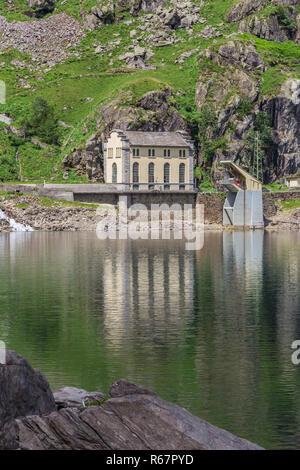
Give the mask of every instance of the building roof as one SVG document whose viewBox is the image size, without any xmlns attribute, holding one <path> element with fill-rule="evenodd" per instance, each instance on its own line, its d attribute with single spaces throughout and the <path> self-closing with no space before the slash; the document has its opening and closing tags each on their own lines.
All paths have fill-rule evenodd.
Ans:
<svg viewBox="0 0 300 470">
<path fill-rule="evenodd" d="M 194 144 L 190 139 L 189 135 L 182 131 L 172 132 L 153 132 L 131 131 L 123 131 L 115 130 L 112 132 L 117 132 L 125 137 L 129 142 L 131 146 L 161 147 L 190 147 Z"/>
</svg>

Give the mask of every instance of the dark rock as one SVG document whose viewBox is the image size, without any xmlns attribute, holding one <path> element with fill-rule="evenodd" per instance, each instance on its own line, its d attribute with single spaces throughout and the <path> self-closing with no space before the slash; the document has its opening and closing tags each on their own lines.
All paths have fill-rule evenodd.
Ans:
<svg viewBox="0 0 300 470">
<path fill-rule="evenodd" d="M 56 410 L 54 398 L 46 378 L 38 371 L 32 368 L 25 358 L 12 351 L 7 351 L 6 356 L 6 364 L 0 364 L 0 427 L 16 418 L 31 415 L 35 415 L 46 414 Z"/>
<path fill-rule="evenodd" d="M 3 448 L 17 449 L 52 450 L 80 449 L 99 450 L 197 450 L 233 449 L 240 450 L 260 450 L 259 446 L 214 426 L 203 420 L 194 416 L 186 410 L 176 405 L 169 403 L 152 393 L 125 381 L 121 380 L 111 387 L 112 394 L 116 393 L 117 397 L 109 399 L 101 406 L 91 406 L 81 412 L 73 408 L 65 409 L 52 413 L 47 416 L 33 416 L 15 420 L 14 425 L 9 428 L 2 444 Z"/>
<path fill-rule="evenodd" d="M 55 0 L 28 0 L 28 6 L 33 9 L 35 10 L 37 16 L 41 16 L 45 15 L 54 11 L 55 7 Z"/>
<path fill-rule="evenodd" d="M 268 179 L 274 180 L 284 175 L 295 174 L 300 167 L 300 100 L 290 98 L 286 96 L 279 96 L 269 99 L 265 99 L 262 103 L 262 109 L 271 116 L 271 123 L 273 130 L 274 153 L 268 157 L 267 166 L 267 175 Z M 300 81 L 294 81 L 299 83 L 299 93 L 300 91 Z"/>
</svg>

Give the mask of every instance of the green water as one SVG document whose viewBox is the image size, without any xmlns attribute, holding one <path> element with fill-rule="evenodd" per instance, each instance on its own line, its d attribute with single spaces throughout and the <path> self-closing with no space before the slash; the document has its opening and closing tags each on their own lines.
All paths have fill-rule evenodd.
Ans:
<svg viewBox="0 0 300 470">
<path fill-rule="evenodd" d="M 66 385 L 107 392 L 110 384 L 117 379 L 126 378 L 153 390 L 166 399 L 175 402 L 214 424 L 269 448 L 300 448 L 300 367 L 291 363 L 291 343 L 300 337 L 300 233 L 265 233 L 259 231 L 244 233 L 206 233 L 203 251 L 187 252 L 183 242 L 167 241 L 99 241 L 93 233 L 13 233 L 0 235 L 0 339 L 24 356 L 47 376 L 53 390 Z"/>
</svg>

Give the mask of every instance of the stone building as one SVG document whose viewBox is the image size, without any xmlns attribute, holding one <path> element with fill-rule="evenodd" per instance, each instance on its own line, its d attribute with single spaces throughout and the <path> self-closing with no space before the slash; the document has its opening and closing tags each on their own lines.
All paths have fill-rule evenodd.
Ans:
<svg viewBox="0 0 300 470">
<path fill-rule="evenodd" d="M 287 176 L 285 179 L 285 183 L 288 187 L 293 189 L 294 188 L 299 189 L 300 187 L 300 173 L 299 175 Z"/>
<path fill-rule="evenodd" d="M 180 190 L 184 191 L 193 190 L 194 152 L 193 143 L 185 132 L 152 132 L 130 131 L 113 130 L 104 146 L 104 164 L 105 182 L 117 185 L 118 189 L 133 190 L 146 190 L 175 191 Z"/>
</svg>

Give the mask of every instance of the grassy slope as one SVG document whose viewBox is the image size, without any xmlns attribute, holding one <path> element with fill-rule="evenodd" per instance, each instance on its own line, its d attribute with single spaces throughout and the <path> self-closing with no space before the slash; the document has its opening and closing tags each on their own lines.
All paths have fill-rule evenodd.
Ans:
<svg viewBox="0 0 300 470">
<path fill-rule="evenodd" d="M 129 34 L 131 29 L 136 29 L 141 19 L 136 18 L 130 27 L 122 21 L 118 24 L 104 26 L 96 31 L 88 33 L 78 49 L 81 53 L 81 59 L 74 58 L 56 66 L 47 73 L 31 72 L 26 68 L 17 70 L 9 64 L 16 58 L 30 64 L 30 58 L 15 51 L 10 51 L 0 55 L 0 62 L 5 62 L 5 66 L 0 69 L 0 79 L 5 80 L 7 87 L 7 105 L 0 105 L 0 112 L 9 112 L 17 127 L 29 111 L 31 104 L 36 96 L 43 96 L 54 106 L 58 117 L 68 124 L 74 126 L 74 129 L 61 129 L 61 143 L 66 142 L 69 138 L 68 145 L 63 149 L 54 147 L 43 151 L 29 142 L 19 148 L 19 164 L 18 175 L 25 179 L 42 181 L 54 175 L 53 169 L 58 168 L 56 182 L 62 178 L 61 161 L 64 154 L 87 138 L 95 129 L 93 114 L 96 108 L 118 95 L 120 89 L 132 90 L 135 96 L 140 96 L 146 92 L 166 85 L 172 87 L 176 93 L 179 89 L 186 94 L 177 98 L 181 109 L 194 104 L 195 84 L 201 72 L 196 53 L 184 62 L 182 71 L 174 61 L 185 51 L 199 47 L 203 49 L 211 45 L 213 41 L 190 37 L 184 30 L 176 31 L 177 35 L 182 37 L 186 40 L 169 47 L 153 48 L 155 55 L 150 62 L 157 66 L 157 70 L 133 71 L 125 73 L 121 70 L 122 64 L 115 61 L 113 70 L 109 63 L 123 53 L 131 42 Z M 272 67 L 262 75 L 262 94 L 275 94 L 287 74 L 297 74 L 299 70 L 299 47 L 290 42 L 281 44 L 265 41 L 246 35 L 241 35 L 245 40 L 254 39 L 259 51 Z M 233 0 L 206 0 L 200 15 L 208 19 L 208 24 L 217 25 L 224 21 Z M 3 156 L 9 161 L 13 163 L 16 149 L 0 130 L 0 178 L 16 179 L 17 173 L 10 175 L 4 171 Z M 26 7 L 26 0 L 15 0 L 16 8 L 11 11 L 6 4 L 1 11 L 9 20 L 29 20 L 22 12 Z M 94 54 L 96 44 L 106 44 L 119 36 L 122 42 L 112 52 L 110 57 L 106 53 L 102 58 Z M 67 4 L 57 0 L 57 12 L 64 11 L 80 20 L 78 1 L 68 0 Z M 16 77 L 16 73 L 32 85 L 33 89 L 20 89 Z M 236 24 L 224 24 L 224 35 L 236 31 Z M 85 0 L 79 7 L 88 9 L 97 3 L 96 0 Z M 82 123 L 87 120 L 89 124 L 89 135 L 82 136 Z M 195 34 L 204 28 L 205 24 L 194 25 Z M 79 179 L 75 175 L 71 176 L 69 182 Z M 225 41 L 221 36 L 217 41 Z M 86 100 L 93 97 L 93 101 Z M 133 19 L 127 14 L 127 18 Z"/>
</svg>

